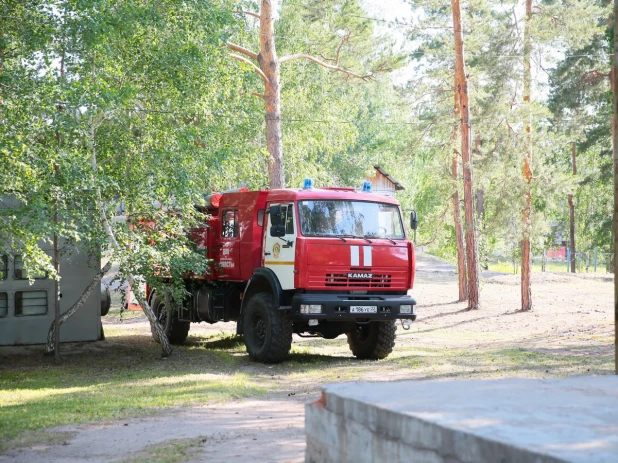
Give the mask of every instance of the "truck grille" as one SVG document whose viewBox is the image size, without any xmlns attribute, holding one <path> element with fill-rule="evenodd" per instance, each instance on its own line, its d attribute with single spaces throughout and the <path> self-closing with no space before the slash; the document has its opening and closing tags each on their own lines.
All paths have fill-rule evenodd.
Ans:
<svg viewBox="0 0 618 463">
<path fill-rule="evenodd" d="M 370 278 L 366 279 L 348 278 L 347 273 L 327 273 L 325 279 L 325 286 L 330 287 L 347 287 L 370 288 L 391 288 L 391 275 L 383 274 L 375 274 Z"/>
</svg>

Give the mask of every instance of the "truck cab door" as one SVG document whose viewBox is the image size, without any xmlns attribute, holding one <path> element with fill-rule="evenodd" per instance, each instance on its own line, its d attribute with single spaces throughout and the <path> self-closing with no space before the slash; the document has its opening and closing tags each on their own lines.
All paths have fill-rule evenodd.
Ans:
<svg viewBox="0 0 618 463">
<path fill-rule="evenodd" d="M 295 215 L 295 208 L 293 203 L 287 204 L 270 204 L 281 206 L 281 213 L 282 223 L 285 227 L 285 235 L 281 237 L 274 237 L 270 235 L 271 221 L 270 213 L 266 217 L 265 230 L 266 232 L 263 261 L 265 267 L 271 269 L 278 278 L 283 290 L 290 289 L 294 289 L 294 279 L 295 251 L 294 247 L 296 242 L 297 230 Z"/>
<path fill-rule="evenodd" d="M 238 216 L 238 212 L 233 209 L 223 209 L 221 213 L 221 231 L 219 253 L 218 259 L 220 278 L 228 280 L 238 280 L 240 276 L 239 254 L 240 242 Z"/>
</svg>

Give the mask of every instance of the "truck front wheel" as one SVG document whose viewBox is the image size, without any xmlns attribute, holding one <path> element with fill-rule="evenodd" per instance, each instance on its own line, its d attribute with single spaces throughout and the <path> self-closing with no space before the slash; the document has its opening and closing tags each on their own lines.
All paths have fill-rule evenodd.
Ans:
<svg viewBox="0 0 618 463">
<path fill-rule="evenodd" d="M 171 316 L 168 312 L 164 301 L 159 300 L 158 296 L 155 294 L 151 301 L 151 308 L 153 311 L 155 316 L 163 328 L 171 344 L 175 345 L 179 345 L 183 344 L 188 336 L 188 334 L 190 327 L 190 322 L 182 321 L 178 320 L 178 312 L 174 312 Z M 151 327 L 151 331 L 154 339 L 158 342 L 156 334 Z"/>
<path fill-rule="evenodd" d="M 386 321 L 382 322 L 372 322 L 365 324 L 357 324 L 356 329 L 352 332 L 347 334 L 348 342 L 350 349 L 355 356 L 360 359 L 369 359 L 376 360 L 386 358 L 392 351 L 395 345 L 396 333 L 396 321 Z"/>
<path fill-rule="evenodd" d="M 243 315 L 243 328 L 245 345 L 250 358 L 257 361 L 267 363 L 279 363 L 287 357 L 291 348 L 293 325 L 288 313 L 280 310 L 274 305 L 273 298 L 269 293 L 257 293 L 249 300 Z"/>
</svg>

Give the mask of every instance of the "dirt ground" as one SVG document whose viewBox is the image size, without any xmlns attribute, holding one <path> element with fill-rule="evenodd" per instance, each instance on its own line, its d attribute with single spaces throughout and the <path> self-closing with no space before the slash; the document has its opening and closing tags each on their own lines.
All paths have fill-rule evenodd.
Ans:
<svg viewBox="0 0 618 463">
<path fill-rule="evenodd" d="M 318 398 L 323 381 L 352 380 L 444 379 L 524 376 L 531 377 L 612 374 L 614 349 L 613 275 L 533 274 L 532 287 L 534 310 L 527 313 L 518 313 L 520 296 L 519 275 L 487 274 L 482 278 L 480 310 L 466 311 L 466 303 L 458 303 L 456 275 L 451 265 L 423 254 L 418 258 L 415 288 L 412 292 L 418 303 L 418 319 L 407 332 L 398 328 L 397 346 L 390 362 L 355 362 L 350 360 L 345 337 L 332 341 L 294 338 L 294 348 L 319 353 L 313 357 L 336 359 L 330 363 L 324 359 L 324 369 L 332 368 L 333 376 L 301 371 L 284 379 L 287 383 L 260 400 L 244 400 L 198 407 L 190 407 L 160 416 L 127 420 L 113 423 L 66 426 L 53 431 L 67 433 L 63 445 L 46 445 L 13 451 L 0 457 L 0 462 L 60 462 L 155 461 L 153 451 L 160 447 L 177 445 L 190 450 L 182 459 L 160 461 L 194 461 L 223 462 L 260 461 L 295 462 L 304 461 L 304 404 Z M 104 319 L 104 329 L 112 332 L 118 325 L 136 335 L 148 335 L 150 330 L 144 319 L 138 316 L 121 321 L 117 318 Z M 234 323 L 218 325 L 192 325 L 191 336 L 204 336 L 225 330 L 234 333 Z M 445 358 L 426 368 L 419 367 L 419 352 L 425 350 L 431 355 L 444 351 Z M 264 367 L 248 363 L 242 369 L 277 381 L 276 374 L 264 375 Z M 485 352 L 482 362 L 475 362 L 475 352 Z"/>
</svg>

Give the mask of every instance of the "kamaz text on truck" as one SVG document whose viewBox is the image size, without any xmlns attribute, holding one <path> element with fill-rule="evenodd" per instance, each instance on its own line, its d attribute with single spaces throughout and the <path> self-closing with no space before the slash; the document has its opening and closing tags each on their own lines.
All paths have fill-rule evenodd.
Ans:
<svg viewBox="0 0 618 463">
<path fill-rule="evenodd" d="M 249 356 L 254 360 L 270 363 L 281 362 L 290 352 L 293 333 L 303 336 L 320 336 L 331 340 L 346 333 L 352 354 L 361 359 L 382 359 L 389 355 L 394 347 L 398 319 L 406 328 L 416 319 L 415 300 L 407 293 L 413 286 L 415 270 L 414 245 L 407 239 L 400 206 L 394 198 L 348 188 L 312 188 L 309 181 L 304 188 L 216 193 L 208 196 L 206 211 L 210 218 L 204 226 L 193 232 L 193 238 L 214 262 L 211 274 L 186 279 L 185 284 L 190 296 L 171 316 L 165 308 L 165 299 L 152 290 L 148 295 L 150 304 L 173 344 L 181 344 L 186 340 L 191 322 L 237 321 L 237 334 L 242 334 Z M 416 228 L 416 215 L 413 211 L 410 220 L 412 228 Z"/>
</svg>

